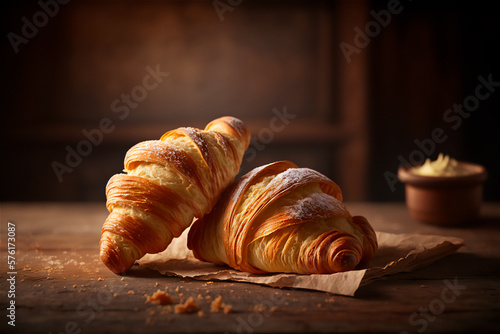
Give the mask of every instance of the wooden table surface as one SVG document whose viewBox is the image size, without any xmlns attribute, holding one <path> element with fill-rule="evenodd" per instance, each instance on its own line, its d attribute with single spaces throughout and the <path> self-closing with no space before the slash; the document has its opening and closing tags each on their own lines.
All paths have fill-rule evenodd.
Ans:
<svg viewBox="0 0 500 334">
<path fill-rule="evenodd" d="M 356 293 L 353 298 L 306 290 L 280 289 L 244 283 L 199 281 L 162 276 L 153 271 L 136 266 L 124 276 L 112 274 L 100 261 L 98 256 L 100 228 L 107 215 L 104 203 L 51 203 L 39 204 L 4 203 L 0 205 L 2 254 L 1 307 L 2 311 L 1 322 L 2 332 L 85 333 L 123 332 L 128 333 L 160 332 L 235 332 L 239 333 L 288 332 L 390 332 L 401 333 L 474 332 L 500 332 L 500 203 L 484 204 L 480 219 L 467 227 L 443 228 L 422 224 L 410 218 L 403 203 L 347 203 L 351 213 L 365 215 L 376 230 L 397 233 L 438 234 L 463 238 L 467 244 L 456 253 L 429 266 L 411 273 L 398 274 L 362 287 Z M 191 296 L 201 295 L 205 300 L 196 300 L 206 315 L 170 313 L 167 307 L 145 303 L 145 294 L 149 295 L 159 289 L 167 289 L 176 302 Z M 14 246 L 8 244 L 8 221 L 15 224 L 15 269 L 7 267 L 7 248 Z M 232 313 L 210 313 L 210 301 L 219 295 L 234 308 Z M 8 325 L 8 317 L 11 300 L 15 301 L 15 327 Z M 15 279 L 15 296 L 9 296 L 11 277 Z"/>
</svg>

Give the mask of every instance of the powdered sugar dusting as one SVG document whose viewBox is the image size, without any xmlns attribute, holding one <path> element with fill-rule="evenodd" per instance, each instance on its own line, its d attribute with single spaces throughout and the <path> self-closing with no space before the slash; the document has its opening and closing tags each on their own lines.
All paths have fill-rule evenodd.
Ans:
<svg viewBox="0 0 500 334">
<path fill-rule="evenodd" d="M 198 148 L 200 151 L 204 159 L 209 163 L 208 159 L 210 158 L 210 154 L 208 146 L 200 130 L 190 127 L 186 127 L 188 128 L 182 128 L 189 137 Z"/>
<path fill-rule="evenodd" d="M 174 165 L 182 166 L 182 162 L 181 159 L 183 151 L 177 147 L 169 144 L 167 142 L 159 140 L 152 140 L 148 141 L 145 141 L 138 144 L 133 147 L 127 152 L 126 161 L 126 165 L 127 167 L 130 163 L 142 161 L 153 162 L 164 164 L 168 162 Z"/>
<path fill-rule="evenodd" d="M 272 188 L 281 189 L 285 189 L 295 184 L 303 182 L 307 179 L 309 179 L 313 176 L 322 178 L 326 178 L 323 175 L 311 169 L 307 168 L 290 168 L 285 171 L 279 174 L 270 182 L 269 186 Z"/>
<path fill-rule="evenodd" d="M 242 134 L 245 132 L 246 128 L 245 124 L 240 120 L 236 118 L 232 117 L 225 119 L 225 121 L 234 129 L 239 133 Z"/>
<path fill-rule="evenodd" d="M 175 146 L 171 145 L 164 141 L 157 140 L 155 141 L 151 141 L 151 145 L 147 145 L 146 149 L 150 151 L 152 155 L 156 156 L 160 159 L 166 159 L 174 162 L 179 159 L 177 158 L 182 151 L 182 150 Z"/>
<path fill-rule="evenodd" d="M 279 174 L 273 179 L 273 183 L 279 183 L 292 184 L 300 181 L 304 176 L 304 172 L 306 172 L 307 168 L 291 168 Z"/>
<path fill-rule="evenodd" d="M 343 213 L 343 204 L 333 197 L 327 194 L 323 193 L 314 193 L 309 195 L 309 196 L 299 200 L 293 205 L 286 207 L 285 210 L 289 212 L 293 219 L 305 220 L 314 218 L 320 216 L 331 216 L 333 212 Z"/>
<path fill-rule="evenodd" d="M 175 155 L 174 151 L 179 153 L 180 149 L 174 146 L 170 145 L 166 142 L 165 141 L 155 140 L 157 141 L 152 141 L 151 145 L 149 145 L 148 149 L 150 149 L 153 154 L 159 157 L 164 157 L 170 155 Z"/>
<path fill-rule="evenodd" d="M 342 203 L 335 198 L 325 193 L 322 192 L 318 193 L 313 193 L 290 206 L 286 208 L 293 218 L 300 219 L 311 219 L 315 217 L 324 217 L 338 215 L 349 215 Z M 278 192 L 288 189 L 298 184 L 306 184 L 310 182 L 320 182 L 323 180 L 329 180 L 323 174 L 308 168 L 290 168 L 285 171 L 277 175 L 268 185 L 269 189 L 274 189 Z"/>
</svg>

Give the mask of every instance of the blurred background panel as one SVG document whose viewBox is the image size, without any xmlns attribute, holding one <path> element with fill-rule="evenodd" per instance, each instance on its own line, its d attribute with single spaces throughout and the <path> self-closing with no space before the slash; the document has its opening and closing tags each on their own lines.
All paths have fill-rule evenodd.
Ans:
<svg viewBox="0 0 500 334">
<path fill-rule="evenodd" d="M 259 165 L 284 159 L 315 169 L 334 179 L 342 187 L 346 200 L 403 200 L 403 186 L 387 177 L 396 173 L 402 157 L 407 160 L 418 148 L 414 141 L 429 138 L 433 129 L 442 128 L 448 138 L 427 155 L 434 159 L 441 150 L 461 160 L 468 160 L 484 164 L 491 174 L 484 193 L 487 200 L 499 200 L 500 139 L 497 130 L 500 92 L 493 93 L 455 130 L 442 119 L 445 111 L 475 92 L 479 76 L 500 81 L 497 45 L 500 28 L 493 6 L 488 2 L 399 2 L 397 12 L 383 18 L 395 1 L 242 1 L 237 7 L 220 0 L 225 7 L 215 8 L 212 1 L 72 1 L 58 7 L 26 42 L 12 46 L 12 32 L 22 37 L 25 22 L 43 18 L 39 2 L 2 4 L 2 84 L 1 145 L 2 152 L 0 201 L 105 201 L 104 188 L 109 177 L 123 169 L 123 159 L 128 148 L 140 141 L 159 138 L 166 131 L 179 126 L 204 127 L 210 120 L 225 115 L 233 115 L 246 121 L 254 137 L 242 165 L 240 175 Z M 68 151 L 84 152 L 68 166 Z M 69 167 L 57 175 L 54 165 Z M 85 147 L 89 135 L 98 143 Z M 355 52 L 345 54 L 346 44 Z M 379 30 L 366 31 L 370 24 Z"/>
</svg>

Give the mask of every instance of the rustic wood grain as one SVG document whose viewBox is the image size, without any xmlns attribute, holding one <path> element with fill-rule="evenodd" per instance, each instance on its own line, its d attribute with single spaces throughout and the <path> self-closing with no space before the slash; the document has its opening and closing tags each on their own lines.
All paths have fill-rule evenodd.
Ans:
<svg viewBox="0 0 500 334">
<path fill-rule="evenodd" d="M 152 271 L 137 266 L 123 276 L 113 274 L 100 262 L 98 255 L 100 228 L 107 214 L 103 203 L 81 204 L 29 204 L 3 203 L 0 207 L 2 239 L 1 322 L 2 333 L 100 333 L 121 332 L 132 333 L 155 332 L 232 332 L 247 333 L 288 332 L 292 333 L 313 332 L 402 332 L 417 333 L 423 329 L 425 333 L 462 332 L 491 332 L 500 330 L 500 288 L 498 283 L 500 276 L 500 203 L 491 203 L 484 206 L 482 218 L 466 227 L 454 228 L 440 228 L 416 222 L 409 217 L 403 204 L 352 203 L 348 206 L 353 214 L 363 214 L 371 221 L 376 230 L 397 233 L 405 232 L 456 236 L 465 239 L 467 245 L 457 253 L 416 272 L 396 275 L 360 288 L 354 297 L 345 297 L 307 290 L 279 289 L 250 284 L 231 282 L 206 282 L 162 276 Z M 16 223 L 16 327 L 7 326 L 6 314 L 8 285 L 6 279 L 7 221 Z M 206 315 L 168 313 L 167 306 L 159 306 L 146 303 L 144 293 L 149 295 L 159 289 L 167 289 L 176 303 L 193 296 Z M 413 313 L 438 305 L 446 285 L 445 280 L 457 282 L 461 289 L 453 302 L 443 303 L 445 309 L 437 315 L 429 314 L 426 322 L 422 316 L 411 319 Z M 224 302 L 233 306 L 233 313 L 210 313 L 210 302 L 220 294 Z M 212 299 L 196 300 L 199 294 Z"/>
</svg>

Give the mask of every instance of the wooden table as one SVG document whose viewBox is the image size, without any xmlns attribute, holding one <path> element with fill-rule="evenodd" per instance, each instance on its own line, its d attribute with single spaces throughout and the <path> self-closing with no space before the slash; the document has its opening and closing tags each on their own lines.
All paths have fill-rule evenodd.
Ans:
<svg viewBox="0 0 500 334">
<path fill-rule="evenodd" d="M 98 256 L 100 228 L 107 215 L 104 203 L 66 204 L 57 203 L 41 204 L 4 203 L 0 205 L 2 257 L 1 304 L 2 313 L 1 320 L 2 332 L 87 333 L 118 332 L 132 333 L 155 332 L 228 332 L 251 333 L 274 332 L 389 332 L 401 333 L 466 332 L 485 333 L 500 330 L 500 203 L 490 203 L 483 206 L 482 218 L 471 226 L 459 228 L 440 228 L 419 223 L 411 219 L 403 203 L 348 203 L 351 213 L 365 215 L 376 230 L 397 233 L 406 232 L 455 236 L 465 239 L 467 245 L 457 253 L 416 272 L 395 275 L 360 288 L 353 298 L 306 290 L 278 289 L 251 284 L 228 282 L 206 282 L 162 276 L 151 270 L 135 267 L 125 276 L 113 275 L 100 261 Z M 159 306 L 146 303 L 144 293 L 149 295 L 159 289 L 167 288 L 176 301 L 192 296 L 212 299 L 220 295 L 225 302 L 234 306 L 231 313 L 210 313 L 210 300 L 197 301 L 206 315 L 169 313 L 166 306 Z M 8 222 L 15 223 L 15 269 L 7 268 L 7 244 Z M 7 324 L 6 310 L 11 300 L 15 301 L 15 329 Z M 8 297 L 11 277 L 15 277 L 15 298 Z M 455 291 L 450 294 L 449 284 L 454 285 Z M 10 270 L 18 274 L 7 275 Z"/>
</svg>

